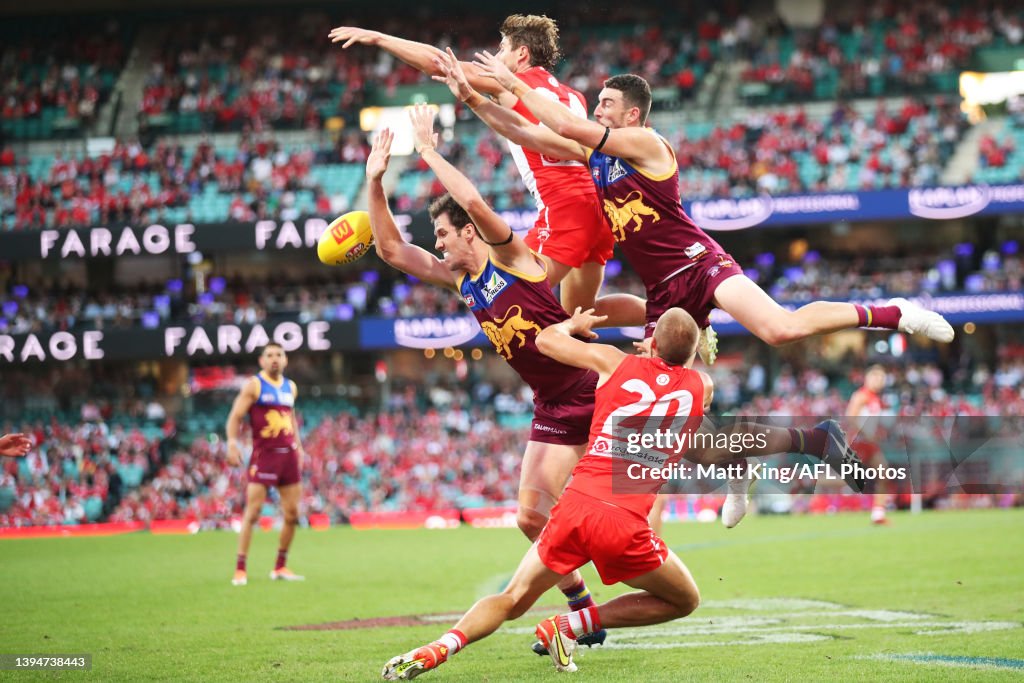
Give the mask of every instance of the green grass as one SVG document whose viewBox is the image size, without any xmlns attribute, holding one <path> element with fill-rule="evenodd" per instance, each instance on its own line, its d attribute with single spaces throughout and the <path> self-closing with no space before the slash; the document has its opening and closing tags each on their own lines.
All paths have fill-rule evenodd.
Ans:
<svg viewBox="0 0 1024 683">
<path fill-rule="evenodd" d="M 105 538 L 0 541 L 0 595 L 5 613 L 0 626 L 0 653 L 92 653 L 92 673 L 0 673 L 8 679 L 247 681 L 376 680 L 386 659 L 440 635 L 450 624 L 329 631 L 293 631 L 278 627 L 385 616 L 464 611 L 477 598 L 502 586 L 527 546 L 514 530 L 357 531 L 343 527 L 326 532 L 299 531 L 289 564 L 309 578 L 304 584 L 269 582 L 277 534 L 257 533 L 250 556 L 250 585 L 241 589 L 230 585 L 237 536 L 225 533 L 162 537 L 142 534 Z M 583 651 L 575 681 L 746 680 L 1021 680 L 1022 669 L 949 666 L 878 658 L 906 653 L 1022 659 L 1024 651 L 1024 510 L 897 514 L 891 527 L 871 528 L 865 515 L 826 517 L 753 517 L 732 531 L 717 525 L 669 524 L 663 536 L 689 566 L 701 587 L 704 605 L 688 619 L 661 626 L 612 632 L 608 641 L 619 646 Z M 557 680 L 549 662 L 528 652 L 534 613 L 456 656 L 426 680 L 485 681 Z M 585 573 L 599 602 L 622 589 L 602 586 L 589 568 Z M 803 642 L 755 642 L 796 633 Z M 751 601 L 768 599 L 819 601 L 803 605 Z M 550 592 L 540 603 L 558 605 L 561 596 Z M 1011 622 L 981 630 L 977 623 Z M 973 632 L 948 632 L 953 624 Z"/>
</svg>

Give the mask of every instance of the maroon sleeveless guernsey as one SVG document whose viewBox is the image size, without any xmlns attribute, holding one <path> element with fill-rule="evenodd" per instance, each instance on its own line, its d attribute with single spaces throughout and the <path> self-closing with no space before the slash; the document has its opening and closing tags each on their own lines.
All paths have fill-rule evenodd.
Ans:
<svg viewBox="0 0 1024 683">
<path fill-rule="evenodd" d="M 260 394 L 249 410 L 249 417 L 252 429 L 254 452 L 290 449 L 294 448 L 295 437 L 292 416 L 295 400 L 290 381 L 282 375 L 280 385 L 276 386 L 259 373 L 257 377 L 260 383 Z"/>
<path fill-rule="evenodd" d="M 474 277 L 465 274 L 459 283 L 460 294 L 495 349 L 534 391 L 534 402 L 545 403 L 558 399 L 568 392 L 577 390 L 581 382 L 589 378 L 596 381 L 596 374 L 591 371 L 565 365 L 541 353 L 536 346 L 536 335 L 547 326 L 565 321 L 568 316 L 552 292 L 545 275 L 530 276 L 495 262 L 489 257 L 480 274 Z"/>
<path fill-rule="evenodd" d="M 670 172 L 660 177 L 651 176 L 633 167 L 621 158 L 592 150 L 588 158 L 592 178 L 597 188 L 615 239 L 629 263 L 640 276 L 649 292 L 657 285 L 711 254 L 726 254 L 721 246 L 696 225 L 682 208 L 678 177 L 678 167 L 673 158 L 673 166 Z M 658 138 L 668 146 L 663 137 Z"/>
</svg>

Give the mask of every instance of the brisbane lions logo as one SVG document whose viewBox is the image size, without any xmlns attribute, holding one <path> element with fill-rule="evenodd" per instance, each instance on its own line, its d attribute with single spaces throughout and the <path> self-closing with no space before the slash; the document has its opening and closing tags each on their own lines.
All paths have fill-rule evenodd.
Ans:
<svg viewBox="0 0 1024 683">
<path fill-rule="evenodd" d="M 626 229 L 631 227 L 633 232 L 639 231 L 643 225 L 643 217 L 650 216 L 653 223 L 660 220 L 659 213 L 644 203 L 642 193 L 635 189 L 621 199 L 616 198 L 603 200 L 604 209 L 611 225 L 615 240 L 620 242 L 626 239 Z"/>
<path fill-rule="evenodd" d="M 484 321 L 481 326 L 485 334 L 494 346 L 497 352 L 507 360 L 511 360 L 513 355 L 512 346 L 513 341 L 518 341 L 518 348 L 522 348 L 526 342 L 526 333 L 531 331 L 535 334 L 540 332 L 540 328 L 536 323 L 526 320 L 522 317 L 522 309 L 518 304 L 510 307 L 503 318 L 492 321 Z"/>
<path fill-rule="evenodd" d="M 289 435 L 293 434 L 293 426 L 290 418 L 277 410 L 272 410 L 266 411 L 265 418 L 266 424 L 260 431 L 260 436 L 264 438 L 276 438 L 282 434 Z"/>
</svg>

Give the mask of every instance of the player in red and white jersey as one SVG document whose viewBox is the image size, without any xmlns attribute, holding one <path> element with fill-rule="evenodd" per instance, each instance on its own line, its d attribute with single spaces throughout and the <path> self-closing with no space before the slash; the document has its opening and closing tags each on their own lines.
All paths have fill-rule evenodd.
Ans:
<svg viewBox="0 0 1024 683">
<path fill-rule="evenodd" d="M 578 639 L 600 629 L 652 625 L 684 617 L 698 608 L 700 591 L 688 569 L 654 532 L 646 520 L 663 480 L 648 473 L 686 457 L 702 464 L 723 464 L 739 456 L 727 449 L 643 448 L 635 452 L 628 449 L 634 435 L 652 429 L 672 429 L 676 434 L 697 432 L 714 393 L 709 376 L 692 368 L 699 330 L 691 315 L 675 307 L 658 318 L 649 357 L 628 355 L 613 346 L 583 342 L 580 338 L 593 337 L 592 327 L 603 320 L 577 309 L 571 319 L 546 327 L 536 338 L 538 349 L 561 363 L 597 371 L 598 381 L 588 446 L 536 543 L 530 547 L 504 592 L 481 599 L 440 639 L 389 660 L 382 671 L 386 680 L 406 680 L 437 667 L 468 644 L 492 634 L 505 620 L 518 618 L 563 577 L 592 560 L 604 584 L 624 583 L 638 590 L 602 604 L 544 619 L 535 631 L 558 671 L 576 671 L 573 655 Z M 822 441 L 821 458 L 837 469 L 843 462 L 855 462 L 834 422 L 828 421 L 822 427 L 804 431 L 753 426 L 764 434 L 764 445 L 738 457 L 785 452 L 796 442 Z M 751 425 L 735 425 L 734 430 L 750 432 Z"/>
<path fill-rule="evenodd" d="M 594 306 L 603 277 L 604 264 L 612 255 L 614 242 L 607 228 L 600 202 L 585 164 L 578 160 L 546 157 L 536 150 L 510 141 L 509 148 L 525 185 L 534 197 L 538 210 L 537 221 L 526 237 L 526 244 L 547 261 L 548 281 L 552 286 L 561 283 L 561 302 L 566 311 Z M 501 40 L 497 57 L 540 95 L 564 106 L 582 119 L 586 119 L 588 110 L 584 95 L 555 79 L 551 72 L 559 58 L 558 26 L 547 16 L 517 15 L 507 17 L 500 28 Z M 337 27 L 330 32 L 330 39 L 346 48 L 358 43 L 378 47 L 422 72 L 441 80 L 443 60 L 448 56 L 437 47 L 358 27 Z M 478 91 L 493 96 L 499 105 L 516 111 L 536 124 L 536 119 L 522 102 L 491 79 L 480 75 L 474 64 L 462 64 L 468 77 Z M 643 301 L 630 295 L 619 294 L 603 299 L 599 309 L 610 316 L 609 324 L 640 324 L 643 314 Z"/>
<path fill-rule="evenodd" d="M 847 408 L 847 416 L 858 419 L 859 432 L 853 446 L 861 458 L 870 468 L 883 464 L 884 456 L 881 447 L 875 439 L 878 422 L 877 418 L 883 414 L 886 407 L 881 395 L 887 383 L 887 373 L 881 365 L 873 365 L 866 371 L 863 386 L 853 393 Z M 880 490 L 885 484 L 875 479 L 871 515 L 872 524 L 885 525 L 889 523 L 885 513 L 890 497 L 888 492 Z"/>
<path fill-rule="evenodd" d="M 538 125 L 475 94 L 460 64 L 452 57 L 443 63 L 447 83 L 487 124 L 505 137 L 554 157 L 587 162 L 615 237 L 627 260 L 644 281 L 647 292 L 647 335 L 662 312 L 675 305 L 685 309 L 707 330 L 709 311 L 719 307 L 768 344 L 781 345 L 816 335 L 857 327 L 876 327 L 920 334 L 945 344 L 953 339 L 953 329 L 941 316 L 903 299 L 893 299 L 884 306 L 818 301 L 791 311 L 782 307 L 749 278 L 732 258 L 686 214 L 681 205 L 676 157 L 668 141 L 646 126 L 652 100 L 649 83 L 632 73 L 606 79 L 592 121 L 581 119 L 567 108 L 531 90 L 494 55 L 478 53 L 478 73 L 490 75 L 531 110 L 543 125 Z M 708 339 L 708 352 L 701 352 L 707 362 L 714 348 Z"/>
</svg>

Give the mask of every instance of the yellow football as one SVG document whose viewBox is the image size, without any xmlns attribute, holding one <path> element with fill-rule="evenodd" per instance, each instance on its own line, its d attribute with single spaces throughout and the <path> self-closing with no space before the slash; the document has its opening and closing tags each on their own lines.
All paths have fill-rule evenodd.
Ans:
<svg viewBox="0 0 1024 683">
<path fill-rule="evenodd" d="M 317 246 L 317 254 L 320 261 L 328 265 L 338 265 L 350 263 L 358 259 L 368 252 L 374 243 L 368 211 L 353 211 L 339 217 L 332 222 L 321 236 Z"/>
</svg>

